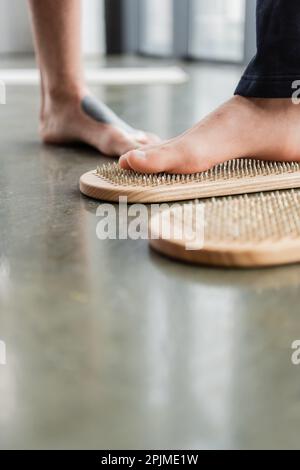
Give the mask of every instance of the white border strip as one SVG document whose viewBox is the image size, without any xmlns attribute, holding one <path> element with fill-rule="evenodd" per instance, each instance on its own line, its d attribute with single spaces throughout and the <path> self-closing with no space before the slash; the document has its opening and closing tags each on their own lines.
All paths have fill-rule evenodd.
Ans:
<svg viewBox="0 0 300 470">
<path fill-rule="evenodd" d="M 2 80 L 0 80 L 0 104 L 6 104 L 6 86 L 4 81 Z"/>
<path fill-rule="evenodd" d="M 173 66 L 174 67 L 150 68 L 116 68 L 90 69 L 86 71 L 85 75 L 88 83 L 92 85 L 127 85 L 150 84 L 180 84 L 185 82 L 189 79 L 187 73 L 179 67 Z M 21 85 L 39 85 L 39 72 L 35 69 L 0 69 L 0 80 L 7 85 L 12 85 L 16 86 Z"/>
<path fill-rule="evenodd" d="M 0 365 L 6 365 L 6 345 L 4 341 L 0 340 Z"/>
</svg>

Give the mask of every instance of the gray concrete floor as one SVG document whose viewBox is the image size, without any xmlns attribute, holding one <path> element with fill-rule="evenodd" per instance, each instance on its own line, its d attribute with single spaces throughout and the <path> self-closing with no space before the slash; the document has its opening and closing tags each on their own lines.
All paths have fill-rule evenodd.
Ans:
<svg viewBox="0 0 300 470">
<path fill-rule="evenodd" d="M 6 106 L 0 106 L 1 156 L 0 191 L 0 339 L 7 343 L 7 366 L 0 366 L 0 448 L 292 448 L 299 448 L 300 410 L 300 367 L 291 365 L 291 342 L 300 337 L 300 266 L 250 271 L 240 271 L 194 267 L 170 261 L 151 252 L 146 241 L 99 241 L 96 236 L 98 203 L 81 196 L 78 190 L 78 178 L 84 172 L 107 160 L 89 148 L 63 148 L 42 146 L 37 137 L 38 91 L 35 87 L 10 87 Z M 192 124 L 231 94 L 240 73 L 240 68 L 190 65 L 191 81 L 181 86 L 99 87 L 94 92 L 134 125 L 160 133 L 164 137 L 174 135 Z"/>
</svg>

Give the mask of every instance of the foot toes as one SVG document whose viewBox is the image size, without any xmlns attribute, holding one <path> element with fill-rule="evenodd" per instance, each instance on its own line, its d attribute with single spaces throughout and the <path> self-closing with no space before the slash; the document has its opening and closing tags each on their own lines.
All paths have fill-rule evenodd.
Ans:
<svg viewBox="0 0 300 470">
<path fill-rule="evenodd" d="M 160 146 L 149 148 L 142 148 L 138 150 L 131 151 L 121 157 L 119 164 L 124 169 L 129 167 L 134 170 L 143 173 L 157 173 L 165 171 L 172 171 L 172 168 L 178 168 L 180 156 L 172 144 L 167 146 Z"/>
<path fill-rule="evenodd" d="M 99 141 L 97 146 L 100 151 L 110 156 L 119 156 L 132 150 L 140 147 L 142 145 L 131 135 L 126 133 L 115 128 L 116 129 L 110 129 L 105 134 L 105 132 L 98 136 Z"/>
<path fill-rule="evenodd" d="M 110 141 L 108 146 L 110 150 L 110 155 L 123 155 L 127 153 L 132 150 L 147 146 L 153 146 L 155 142 L 159 141 L 159 138 L 153 134 L 147 134 L 143 131 L 139 131 L 134 134 L 130 134 L 119 129 L 115 128 L 113 132 L 110 132 Z"/>
<path fill-rule="evenodd" d="M 147 144 L 150 145 L 160 144 L 162 141 L 162 139 L 160 137 L 155 134 L 151 133 L 147 133 Z"/>
<path fill-rule="evenodd" d="M 145 145 L 152 145 L 157 144 L 161 142 L 161 139 L 157 136 L 155 134 L 143 132 L 144 131 L 138 131 L 138 132 L 135 136 L 136 139 L 140 144 Z"/>
<path fill-rule="evenodd" d="M 124 155 L 120 157 L 119 162 L 120 167 L 125 170 L 132 170 L 132 169 L 129 164 L 125 155 Z"/>
</svg>

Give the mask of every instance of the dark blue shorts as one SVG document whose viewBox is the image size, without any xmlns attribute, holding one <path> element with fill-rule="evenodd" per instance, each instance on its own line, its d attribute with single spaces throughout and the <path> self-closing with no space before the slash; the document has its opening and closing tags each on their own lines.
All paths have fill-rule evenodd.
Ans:
<svg viewBox="0 0 300 470">
<path fill-rule="evenodd" d="M 235 94 L 248 97 L 273 98 L 291 98 L 297 87 L 296 81 L 300 79 L 300 0 L 257 0 L 257 53 L 248 66 L 237 87 Z"/>
</svg>

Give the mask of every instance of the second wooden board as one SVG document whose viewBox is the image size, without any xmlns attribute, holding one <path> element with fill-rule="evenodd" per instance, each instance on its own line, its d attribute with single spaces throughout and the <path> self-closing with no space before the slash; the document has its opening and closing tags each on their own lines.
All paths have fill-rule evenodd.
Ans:
<svg viewBox="0 0 300 470">
<path fill-rule="evenodd" d="M 265 193 L 208 199 L 202 202 L 183 204 L 176 204 L 156 214 L 151 218 L 150 231 L 150 244 L 155 250 L 172 258 L 195 264 L 203 264 L 217 266 L 240 267 L 254 267 L 278 265 L 300 262 L 300 190 L 288 190 Z"/>
</svg>

